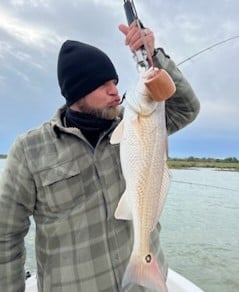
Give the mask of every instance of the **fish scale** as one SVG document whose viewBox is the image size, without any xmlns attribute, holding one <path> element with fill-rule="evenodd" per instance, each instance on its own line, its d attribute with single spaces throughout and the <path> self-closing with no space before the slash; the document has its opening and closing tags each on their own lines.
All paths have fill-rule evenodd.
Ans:
<svg viewBox="0 0 239 292">
<path fill-rule="evenodd" d="M 156 257 L 152 252 L 150 248 L 150 235 L 159 220 L 164 204 L 168 190 L 170 178 L 166 162 L 167 154 L 167 134 L 165 116 L 165 101 L 155 102 L 150 98 L 144 83 L 150 75 L 150 71 L 142 72 L 135 88 L 126 94 L 126 101 L 124 114 L 124 118 L 112 134 L 111 143 L 120 143 L 120 155 L 122 170 L 126 184 L 126 189 L 119 202 L 114 216 L 119 219 L 133 220 L 134 234 L 134 243 L 132 253 L 122 281 L 122 286 L 125 287 L 131 283 L 133 283 L 147 287 L 156 291 L 167 291 L 167 289 L 161 269 Z"/>
</svg>

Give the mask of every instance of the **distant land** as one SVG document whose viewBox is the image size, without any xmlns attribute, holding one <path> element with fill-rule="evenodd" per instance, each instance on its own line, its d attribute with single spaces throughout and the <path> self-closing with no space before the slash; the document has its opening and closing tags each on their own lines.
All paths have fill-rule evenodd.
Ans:
<svg viewBox="0 0 239 292">
<path fill-rule="evenodd" d="M 198 158 L 191 156 L 187 158 L 168 158 L 168 164 L 169 168 L 175 169 L 186 168 L 213 168 L 227 170 L 235 171 L 239 171 L 239 160 L 235 157 L 229 157 L 224 159 L 212 158 Z M 0 159 L 4 159 L 8 156 L 5 154 L 0 154 Z"/>
<path fill-rule="evenodd" d="M 203 167 L 204 168 L 213 168 L 227 170 L 235 171 L 239 171 L 239 161 L 237 158 L 233 157 L 229 157 L 224 159 L 210 158 L 200 158 L 192 157 L 193 156 L 186 158 L 169 158 L 168 161 L 169 168 L 178 168 L 176 169 L 183 168 L 195 168 L 193 167 L 199 168 Z"/>
</svg>

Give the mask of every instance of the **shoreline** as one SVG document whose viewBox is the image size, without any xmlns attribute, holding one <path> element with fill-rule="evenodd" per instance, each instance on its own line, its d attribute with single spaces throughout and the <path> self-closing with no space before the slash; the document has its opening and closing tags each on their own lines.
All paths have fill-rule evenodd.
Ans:
<svg viewBox="0 0 239 292">
<path fill-rule="evenodd" d="M 221 170 L 226 171 L 234 171 L 239 172 L 239 162 L 233 162 L 223 160 L 219 160 L 207 159 L 206 160 L 202 159 L 193 160 L 183 159 L 171 159 L 169 158 L 167 162 L 169 168 L 174 169 L 181 169 L 200 168 L 212 168 L 219 171 Z"/>
<path fill-rule="evenodd" d="M 212 168 L 219 171 L 221 170 L 226 171 L 232 171 L 239 172 L 239 161 L 238 159 L 234 157 L 230 157 L 225 159 L 209 158 L 200 158 L 191 157 L 187 158 L 168 158 L 167 163 L 169 168 L 172 169 L 180 169 L 201 168 Z M 7 155 L 1 155 L 0 153 L 0 160 L 3 160 L 7 158 Z"/>
</svg>

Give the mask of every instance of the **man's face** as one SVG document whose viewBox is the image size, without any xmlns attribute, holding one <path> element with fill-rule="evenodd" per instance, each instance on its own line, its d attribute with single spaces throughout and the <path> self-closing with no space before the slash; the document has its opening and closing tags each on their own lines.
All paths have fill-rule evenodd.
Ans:
<svg viewBox="0 0 239 292">
<path fill-rule="evenodd" d="M 111 80 L 106 82 L 102 85 L 75 103 L 70 107 L 73 110 L 81 112 L 88 113 L 95 115 L 98 117 L 108 119 L 113 119 L 119 114 L 120 110 L 120 103 L 121 99 L 119 95 L 115 80 Z"/>
</svg>

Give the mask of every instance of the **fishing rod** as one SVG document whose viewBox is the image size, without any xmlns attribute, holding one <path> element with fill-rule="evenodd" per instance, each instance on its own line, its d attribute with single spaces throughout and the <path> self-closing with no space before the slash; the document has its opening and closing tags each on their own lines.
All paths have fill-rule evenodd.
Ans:
<svg viewBox="0 0 239 292">
<path fill-rule="evenodd" d="M 146 42 L 145 41 L 145 35 L 143 31 L 145 28 L 143 24 L 140 20 L 137 13 L 135 5 L 133 0 L 124 0 L 124 8 L 126 17 L 128 24 L 129 25 L 130 25 L 135 21 L 138 28 L 139 28 L 142 40 L 144 45 L 138 50 L 134 52 L 134 58 L 137 64 L 139 69 L 142 68 L 145 70 L 149 69 L 150 66 L 153 66 L 152 56 L 151 55 L 148 47 Z"/>
<path fill-rule="evenodd" d="M 124 0 L 124 7 L 127 20 L 129 25 L 134 21 L 136 21 L 137 26 L 141 29 L 141 33 L 143 28 L 144 29 L 145 29 L 144 25 L 143 25 L 138 16 L 135 5 L 133 0 L 129 1 L 130 0 Z M 137 64 L 141 67 L 145 68 L 149 68 L 149 65 L 153 66 L 152 56 L 151 55 L 148 48 L 146 43 L 144 41 L 144 46 L 139 50 L 135 52 L 135 57 Z M 215 43 L 201 50 L 181 61 L 176 65 L 179 66 L 183 64 L 197 56 L 217 46 L 219 46 L 225 43 L 233 40 L 237 38 L 239 38 L 239 35 L 234 36 L 221 41 Z M 145 35 L 142 32 L 142 39 L 144 39 Z"/>
<path fill-rule="evenodd" d="M 225 43 L 233 40 L 237 38 L 239 38 L 239 35 L 237 35 L 232 37 L 231 37 L 221 41 L 217 42 L 213 44 L 208 47 L 205 48 L 190 56 L 178 63 L 177 66 L 179 66 L 186 62 L 203 53 L 206 51 L 210 50 L 215 47 L 218 46 L 219 46 Z"/>
<path fill-rule="evenodd" d="M 215 186 L 216 185 L 203 184 L 194 182 L 190 182 L 177 180 L 172 180 L 172 182 L 181 184 L 194 185 L 203 187 L 216 188 L 214 189 L 226 190 L 236 192 L 237 192 L 238 194 L 239 190 L 223 187 Z"/>
<path fill-rule="evenodd" d="M 138 16 L 135 5 L 133 0 L 124 0 L 124 7 L 125 13 L 129 27 L 134 21 L 139 30 L 141 39 L 143 45 L 137 50 L 133 52 L 135 61 L 136 61 L 139 71 L 145 71 L 152 68 L 152 76 L 144 82 L 144 83 L 148 90 L 151 98 L 156 101 L 162 101 L 166 100 L 172 96 L 176 92 L 176 87 L 170 75 L 162 68 L 155 68 L 154 65 L 153 58 L 148 45 L 146 41 L 146 37 L 149 32 L 149 30 L 143 25 Z"/>
</svg>

